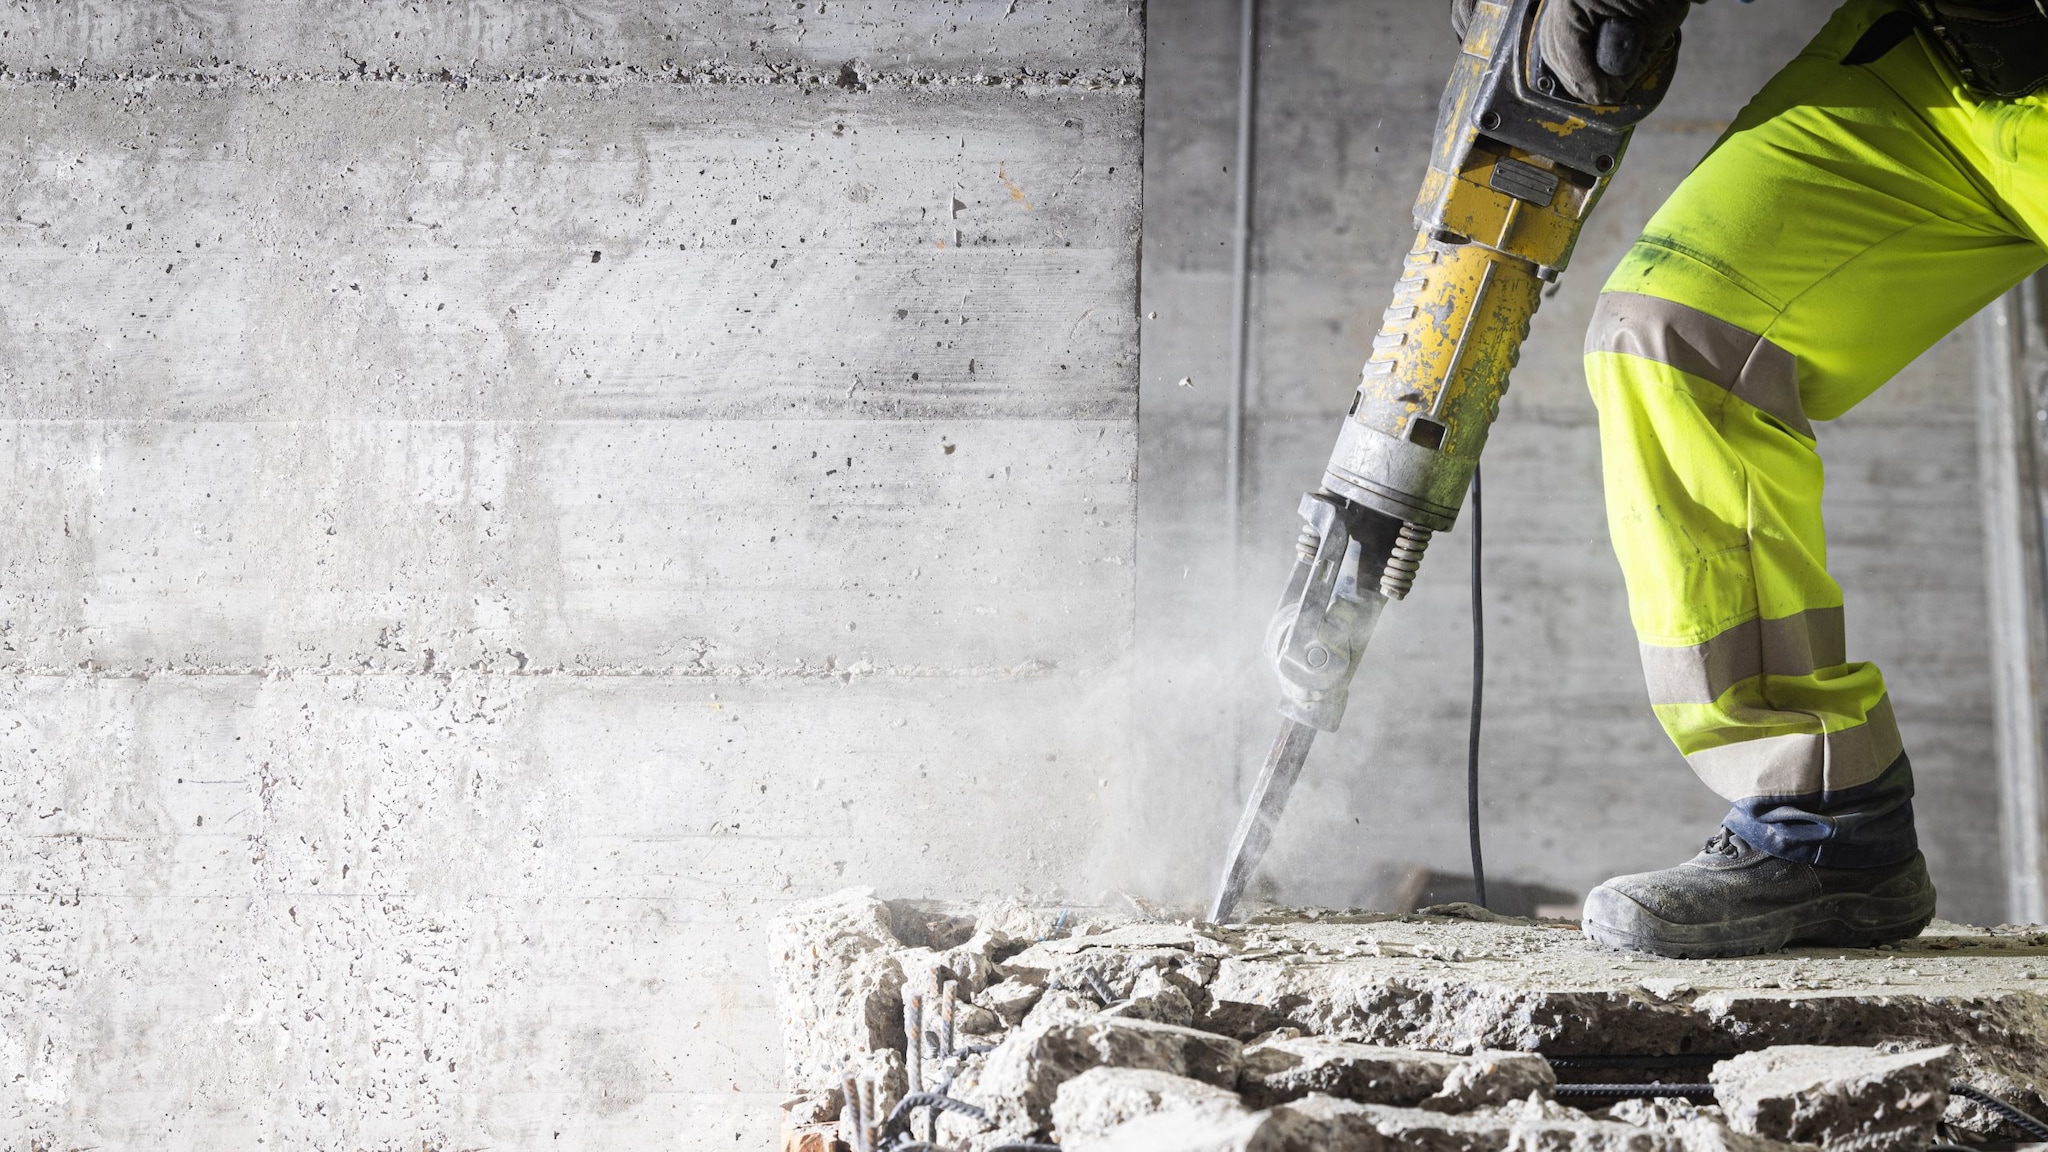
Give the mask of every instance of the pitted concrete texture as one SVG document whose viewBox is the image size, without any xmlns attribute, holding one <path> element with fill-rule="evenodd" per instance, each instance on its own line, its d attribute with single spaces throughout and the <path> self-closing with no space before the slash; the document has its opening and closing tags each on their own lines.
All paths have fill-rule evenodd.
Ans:
<svg viewBox="0 0 2048 1152">
<path fill-rule="evenodd" d="M 1250 1114 L 1236 1092 L 1203 1081 L 1158 1070 L 1103 1066 L 1092 1068 L 1060 1084 L 1051 1112 L 1053 1137 L 1065 1146 L 1105 1137 L 1121 1126 L 1144 1117 L 1169 1114 L 1221 1128 Z"/>
<path fill-rule="evenodd" d="M 0 40 L 0 66 L 14 73 L 72 76 L 163 72 L 175 76 L 253 74 L 375 76 L 398 74 L 529 77 L 550 68 L 620 76 L 657 75 L 678 70 L 732 82 L 784 83 L 821 74 L 825 83 L 840 83 L 843 66 L 926 83 L 986 83 L 1009 72 L 1056 78 L 1084 75 L 1134 80 L 1142 52 L 1142 25 L 1124 2 L 1093 0 L 859 0 L 853 3 L 770 0 L 650 4 L 635 0 L 584 0 L 571 6 L 509 0 L 470 0 L 460 5 L 417 4 L 406 0 L 304 0 L 164 6 L 106 0 L 38 0 L 18 6 Z"/>
<path fill-rule="evenodd" d="M 1827 1046 L 1791 1045 L 1738 1055 L 1716 1066 L 1711 1076 L 1717 1099 L 1739 1131 L 1818 1146 L 1830 1152 L 1921 1152 L 1932 1143 L 1948 1102 L 1953 1066 L 1951 1049 L 1946 1046 L 1897 1052 Z"/>
<path fill-rule="evenodd" d="M 1155 1070 L 1234 1091 L 1242 1064 L 1242 1046 L 1236 1040 L 1205 1031 L 1148 1021 L 1100 1016 L 1088 1020 L 1025 1027 L 996 1047 L 961 1094 L 982 1104 L 992 1123 L 1020 1140 L 1050 1128 L 1054 1104 L 1062 1085 L 1092 1068 L 1107 1067 Z"/>
<path fill-rule="evenodd" d="M 1813 1152 L 1809 1146 L 1793 1145 L 1735 1132 L 1719 1117 L 1703 1111 L 1680 1120 L 1645 1126 L 1597 1117 L 1539 1098 L 1457 1115 L 1368 1104 L 1318 1095 L 1253 1114 L 1221 1120 L 1182 1112 L 1159 1112 L 1062 1146 L 1068 1152 L 1512 1152 L 1531 1148 L 1554 1152 Z"/>
<path fill-rule="evenodd" d="M 857 883 L 966 899 L 1077 884 L 1119 766 L 1132 607 L 1142 14 L 1136 0 L 198 0 L 28 0 L 0 16 L 0 685 L 0 1149 L 771 1148 L 779 1070 L 764 921 L 787 902 Z"/>
<path fill-rule="evenodd" d="M 984 1038 L 995 1050 L 961 1060 L 955 1093 L 996 1117 L 995 1129 L 948 1116 L 944 1132 L 972 1146 L 1045 1136 L 1063 1084 L 1096 1067 L 1144 1068 L 1223 1086 L 1219 1070 L 1230 1065 L 1242 1106 L 1283 1110 L 1315 1095 L 1465 1117 L 1550 1095 L 1555 1078 L 1543 1057 L 1664 1059 L 1657 1078 L 1702 1083 L 1717 1064 L 1757 1091 L 1730 1090 L 1748 1137 L 1838 1140 L 1864 1105 L 1917 1133 L 1945 1103 L 1921 1090 L 1953 1075 L 2038 1114 L 2048 1107 L 2048 930 L 1967 928 L 1938 922 L 1918 940 L 1871 950 L 1808 949 L 1733 960 L 1680 961 L 1621 954 L 1591 943 L 1570 922 L 1509 920 L 1465 908 L 1457 915 L 1275 914 L 1241 926 L 1149 921 L 1099 912 L 1005 909 L 913 918 L 921 938 L 885 940 L 863 927 L 864 949 L 834 962 L 849 972 L 884 972 L 893 958 L 951 952 L 964 994 L 1013 1024 Z M 790 978 L 786 968 L 781 987 L 788 1049 L 822 1052 L 851 1034 L 817 1010 L 840 999 L 841 976 Z M 788 930 L 821 940 L 841 925 L 904 924 L 903 907 L 853 892 L 790 917 Z M 1767 1070 L 1814 1044 L 1831 1046 L 1837 1074 L 1825 1091 L 1786 1075 L 1743 1077 L 1733 1055 Z M 1160 1024 L 1121 1011 L 1170 989 L 1191 1006 L 1189 1025 Z M 1946 1101 L 1945 1118 L 1968 1132 L 2000 1134 L 2004 1122 L 1961 1098 Z M 1189 1056 L 1203 1032 L 1248 1046 L 1197 1068 Z M 1562 1068 L 1566 1082 L 1634 1077 L 1627 1067 Z M 885 1020 L 899 992 L 878 983 L 862 1011 Z M 1685 1117 L 1674 1108 L 1638 1110 L 1670 1138 Z M 830 1090 L 826 1082 L 790 1082 L 799 1095 Z M 1714 1136 L 1741 1145 L 1717 1111 Z M 899 1031 L 867 1042 L 901 1048 Z M 1044 989 L 1028 1010 L 1018 989 Z M 1777 1115 L 1824 1118 L 1777 1126 Z"/>
<path fill-rule="evenodd" d="M 1294 1036 L 1276 1033 L 1246 1051 L 1239 1086 L 1247 1102 L 1259 1108 L 1320 1093 L 1355 1100 L 1452 1112 L 1551 1094 L 1557 1079 L 1549 1064 L 1536 1054 L 1484 1051 L 1466 1056 L 1430 1054 L 1420 1056 L 1412 1049 L 1359 1044 L 1326 1036 Z"/>
</svg>

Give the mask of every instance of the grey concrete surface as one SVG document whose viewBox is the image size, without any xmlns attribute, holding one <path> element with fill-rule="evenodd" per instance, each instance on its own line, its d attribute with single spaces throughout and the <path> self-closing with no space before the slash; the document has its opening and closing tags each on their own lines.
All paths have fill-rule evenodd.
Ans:
<svg viewBox="0 0 2048 1152">
<path fill-rule="evenodd" d="M 1116 1113 L 1153 1111 L 1174 1096 L 1208 1119 L 1324 1093 L 1366 1105 L 1466 1115 L 1551 1097 L 1560 1083 L 1710 1082 L 1737 1128 L 1783 1139 L 1793 1116 L 1815 1121 L 1798 1137 L 1824 1146 L 1920 1148 L 1944 1115 L 1966 1141 L 2010 1137 L 2005 1119 L 1944 1089 L 1952 1079 L 2036 1113 L 2048 1088 L 2048 1016 L 2039 977 L 2048 935 L 2034 926 L 1981 929 L 1937 921 L 1920 938 L 1871 949 L 1797 948 L 1773 955 L 1685 961 L 1617 953 L 1591 942 L 1570 922 L 1497 917 L 1273 910 L 1247 924 L 1217 925 L 1134 916 L 1109 908 L 883 902 L 857 889 L 793 907 L 772 926 L 788 1048 L 795 1053 L 830 1051 L 851 1033 L 870 1044 L 882 1111 L 905 1090 L 900 996 L 936 963 L 957 980 L 959 999 L 980 1004 L 979 1052 L 962 1051 L 950 1090 L 996 1119 L 941 1122 L 942 1145 L 979 1152 L 1016 1141 L 1082 1133 L 1047 1129 L 1080 1119 L 1085 1125 L 1115 1123 Z M 1391 1139 L 1367 1148 L 1661 1147 L 1641 1140 L 1575 1142 L 1529 1137 Z M 821 1126 L 831 1126 L 844 1081 L 830 1067 L 792 1067 L 792 1085 Z M 1149 1070 L 1154 1075 L 1117 1085 L 1080 1081 L 1094 1067 Z M 1339 1141 L 1251 1145 L 1336 1152 Z M 1135 1143 L 1119 1146 L 1161 1152 L 1216 1144 Z M 1899 1126 L 1921 1127 L 1917 1144 L 1886 1139 Z M 1544 1057 L 1606 1058 L 1553 1068 Z M 1599 1110 L 1603 1100 L 1560 1099 L 1569 1107 Z M 1207 1084 L 1190 1095 L 1174 1087 L 1182 1077 Z M 1683 1145 L 1726 1149 L 1739 1140 Z M 1654 1109 L 1630 1122 L 1659 1123 Z"/>
<path fill-rule="evenodd" d="M 1315 485 L 1412 231 L 1410 211 L 1453 45 L 1443 4 L 1269 3 L 1262 6 L 1246 530 L 1240 570 L 1232 573 L 1222 502 L 1230 283 L 1237 0 L 1187 0 L 1151 12 L 1147 146 L 1138 621 L 1143 686 L 1184 706 L 1144 733 L 1137 841 L 1176 847 L 1135 861 L 1136 882 L 1159 895 L 1196 895 L 1209 880 L 1202 863 L 1184 859 L 1183 841 L 1221 847 L 1272 726 L 1267 674 L 1255 657 L 1257 633 L 1287 574 L 1299 492 Z M 1597 288 L 1651 213 L 1753 91 L 1794 54 L 1834 7 L 1828 0 L 1706 5 L 1691 14 L 1679 77 L 1667 105 L 1640 130 L 1556 295 L 1540 311 L 1485 459 L 1488 670 L 1484 779 L 1489 869 L 1499 876 L 1582 891 L 1608 875 L 1668 865 L 1690 854 L 1726 808 L 1693 779 L 1650 717 L 1601 504 L 1595 418 L 1577 358 Z M 2004 916 L 1968 337 L 1943 342 L 1852 414 L 1822 429 L 1832 568 L 1846 589 L 1853 652 L 1884 666 L 1918 777 L 1922 837 L 1950 919 L 1993 923 Z M 1386 613 L 1342 734 L 1321 739 L 1273 850 L 1277 897 L 1341 905 L 1358 900 L 1375 861 L 1404 860 L 1465 872 L 1464 745 L 1470 662 L 1466 535 L 1437 537 L 1413 597 Z M 1236 764 L 1214 749 L 1240 740 Z"/>
<path fill-rule="evenodd" d="M 761 920 L 784 901 L 860 882 L 911 894 L 1050 894 L 1080 881 L 1124 753 L 1132 609 L 1142 12 L 1122 0 L 764 3 L 82 3 L 14 5 L 0 26 L 0 770 L 0 1148 L 770 1148 L 780 1064 Z"/>
</svg>

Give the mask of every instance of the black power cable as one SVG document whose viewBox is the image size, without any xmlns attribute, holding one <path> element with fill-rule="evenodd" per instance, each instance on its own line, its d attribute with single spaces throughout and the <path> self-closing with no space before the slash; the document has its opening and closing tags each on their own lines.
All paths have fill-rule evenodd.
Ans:
<svg viewBox="0 0 2048 1152">
<path fill-rule="evenodd" d="M 1472 619 L 1473 659 L 1467 758 L 1468 834 L 1476 903 L 1483 908 L 1487 905 L 1486 889 L 1482 856 L 1479 808 L 1479 756 L 1482 713 L 1484 666 L 1484 639 L 1482 585 L 1482 503 L 1479 465 L 1475 464 L 1470 486 L 1471 557 L 1470 562 L 1470 594 Z"/>
</svg>

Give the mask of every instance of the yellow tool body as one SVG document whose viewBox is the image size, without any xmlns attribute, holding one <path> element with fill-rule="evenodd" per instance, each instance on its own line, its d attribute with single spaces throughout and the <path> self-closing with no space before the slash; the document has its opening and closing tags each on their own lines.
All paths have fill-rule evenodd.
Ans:
<svg viewBox="0 0 2048 1152">
<path fill-rule="evenodd" d="M 1282 727 L 1239 823 L 1210 918 L 1226 917 L 1254 873 L 1317 731 L 1337 730 L 1351 681 L 1382 608 L 1408 594 L 1431 534 L 1453 528 L 1544 288 L 1565 270 L 1582 227 L 1620 163 L 1633 125 L 1660 102 L 1676 60 L 1677 39 L 1652 51 L 1626 104 L 1596 107 L 1572 102 L 1540 58 L 1535 30 L 1544 0 L 1479 0 L 1443 98 L 1431 160 L 1414 210 L 1418 229 L 1318 490 L 1303 497 L 1297 561 L 1268 635 L 1282 690 Z"/>
<path fill-rule="evenodd" d="M 1328 491 L 1434 532 L 1452 527 L 1545 286 L 1565 269 L 1583 224 L 1620 161 L 1629 130 L 1601 120 L 1630 109 L 1516 106 L 1504 97 L 1505 65 L 1527 58 L 1534 26 L 1532 5 L 1481 2 L 1447 87 L 1432 156 L 1415 208 L 1418 230 L 1324 479 Z"/>
</svg>

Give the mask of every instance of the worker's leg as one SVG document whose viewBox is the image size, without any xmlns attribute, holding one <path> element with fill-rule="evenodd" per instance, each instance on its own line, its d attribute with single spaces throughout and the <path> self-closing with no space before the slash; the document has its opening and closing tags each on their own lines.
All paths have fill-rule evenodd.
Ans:
<svg viewBox="0 0 2048 1152">
<path fill-rule="evenodd" d="M 2024 135 L 2048 144 L 2048 111 L 2039 100 L 1981 105 L 1959 90 L 1917 35 L 1867 65 L 1840 62 L 1897 3 L 1851 0 L 1803 55 L 1773 80 L 1659 212 L 1609 282 L 1588 337 L 1587 371 L 1599 409 L 1611 534 L 1624 571 L 1655 712 L 1703 781 L 1734 803 L 1726 826 L 1771 857 L 1829 868 L 1877 868 L 1915 859 L 1910 773 L 1878 668 L 1847 658 L 1840 589 L 1827 572 L 1820 510 L 1823 473 L 1810 421 L 1840 416 L 1963 320 L 2044 262 L 2042 192 L 2017 169 Z"/>
</svg>

